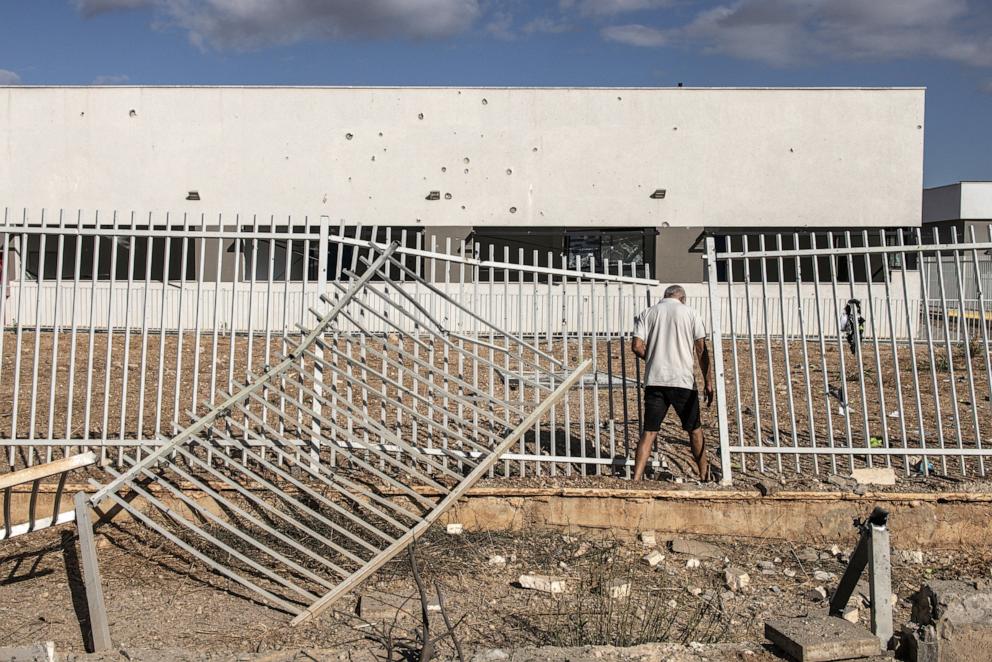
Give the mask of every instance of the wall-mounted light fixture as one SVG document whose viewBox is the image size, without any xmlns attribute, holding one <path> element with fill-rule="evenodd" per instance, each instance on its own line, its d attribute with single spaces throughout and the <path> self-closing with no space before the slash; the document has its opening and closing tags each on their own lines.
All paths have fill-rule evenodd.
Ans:
<svg viewBox="0 0 992 662">
<path fill-rule="evenodd" d="M 435 201 L 440 199 L 440 191 L 434 191 L 429 192 L 425 199 L 429 201 Z"/>
<path fill-rule="evenodd" d="M 653 199 L 664 199 L 666 196 L 666 189 L 657 189 L 651 193 L 650 198 Z"/>
<path fill-rule="evenodd" d="M 186 201 L 198 201 L 201 199 L 198 191 L 189 191 L 186 197 Z"/>
</svg>

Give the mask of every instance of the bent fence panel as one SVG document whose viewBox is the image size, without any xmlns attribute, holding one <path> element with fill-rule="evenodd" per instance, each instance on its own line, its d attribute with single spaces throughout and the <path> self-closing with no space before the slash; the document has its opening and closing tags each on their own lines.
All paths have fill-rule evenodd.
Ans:
<svg viewBox="0 0 992 662">
<path fill-rule="evenodd" d="M 774 245 L 749 246 L 747 239 L 727 238 L 707 243 L 710 291 L 725 293 L 714 315 L 733 320 L 712 330 L 712 343 L 726 364 L 722 385 L 727 426 L 721 445 L 724 477 L 757 472 L 845 473 L 860 467 L 892 467 L 905 476 L 949 475 L 985 476 L 986 457 L 992 454 L 992 369 L 990 355 L 992 309 L 986 287 L 991 277 L 992 227 L 980 238 L 971 227 L 966 238 L 951 229 L 778 235 Z M 814 289 L 813 306 L 788 293 Z M 744 309 L 726 305 L 742 292 Z"/>
<path fill-rule="evenodd" d="M 300 329 L 302 336 L 260 373 L 189 416 L 171 439 L 146 453 L 139 447 L 123 452 L 123 466 L 104 485 L 93 480 L 92 506 L 109 503 L 123 508 L 191 556 L 294 616 L 294 625 L 321 612 L 404 549 L 478 480 L 486 476 L 507 450 L 518 446 L 552 406 L 567 397 L 592 365 L 587 359 L 573 370 L 533 344 L 509 333 L 502 348 L 461 336 L 394 285 L 391 268 L 406 269 L 395 257 L 396 243 L 381 250 L 371 245 L 366 271 L 310 310 L 314 323 Z M 368 312 L 364 303 L 372 277 L 384 280 L 382 318 L 408 317 L 411 328 L 378 335 L 361 329 Z M 494 383 L 470 383 L 462 378 L 475 370 L 499 374 Z M 224 513 L 223 517 L 186 493 L 189 489 L 205 492 Z M 465 369 L 453 375 L 441 356 L 444 349 L 457 356 Z M 154 510 L 142 513 L 126 496 L 140 495 Z M 388 412 L 382 420 L 371 414 L 381 407 Z"/>
</svg>

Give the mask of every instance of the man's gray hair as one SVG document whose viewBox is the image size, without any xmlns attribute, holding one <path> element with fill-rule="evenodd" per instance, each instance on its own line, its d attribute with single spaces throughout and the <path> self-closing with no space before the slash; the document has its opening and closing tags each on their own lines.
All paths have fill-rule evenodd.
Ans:
<svg viewBox="0 0 992 662">
<path fill-rule="evenodd" d="M 684 289 L 681 285 L 674 284 L 666 288 L 664 292 L 664 298 L 679 298 L 683 297 L 687 294 Z"/>
</svg>

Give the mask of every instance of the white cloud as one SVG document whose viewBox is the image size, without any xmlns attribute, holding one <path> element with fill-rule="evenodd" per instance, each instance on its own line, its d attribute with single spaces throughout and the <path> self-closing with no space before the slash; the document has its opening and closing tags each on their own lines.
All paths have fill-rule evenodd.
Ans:
<svg viewBox="0 0 992 662">
<path fill-rule="evenodd" d="M 581 14 L 589 16 L 605 16 L 628 12 L 650 10 L 672 5 L 672 0 L 561 0 L 559 5 L 562 10 L 577 9 Z"/>
<path fill-rule="evenodd" d="M 540 17 L 532 20 L 527 23 L 521 28 L 524 33 L 531 34 L 538 33 L 553 34 L 557 34 L 570 31 L 576 28 L 570 22 L 562 20 L 557 20 L 546 17 Z"/>
<path fill-rule="evenodd" d="M 641 47 L 658 47 L 668 44 L 669 38 L 665 31 L 638 24 L 608 26 L 600 32 L 606 40 Z"/>
<path fill-rule="evenodd" d="M 992 66 L 992 14 L 985 5 L 971 4 L 964 0 L 808 0 L 798 3 L 788 0 L 741 0 L 701 11 L 689 24 L 664 32 L 675 42 L 699 45 L 706 51 L 783 66 L 815 61 L 820 58 L 841 59 L 900 59 L 929 56 L 978 66 Z"/>
<path fill-rule="evenodd" d="M 20 76 L 16 72 L 4 69 L 0 69 L 0 85 L 15 85 L 21 82 Z"/>
<path fill-rule="evenodd" d="M 275 2 L 268 0 L 74 0 L 81 15 L 92 16 L 103 12 L 149 6 L 155 9 L 157 27 L 177 27 L 186 31 L 192 43 L 202 48 L 248 50 L 276 44 L 285 44 L 314 39 L 340 39 L 354 37 L 386 37 L 439 38 L 459 33 L 471 27 L 481 14 L 478 0 L 282 0 Z"/>
<path fill-rule="evenodd" d="M 120 74 L 118 75 L 101 75 L 94 78 L 93 84 L 98 85 L 120 85 L 128 83 L 130 79 L 128 75 Z"/>
<path fill-rule="evenodd" d="M 513 40 L 516 36 L 513 31 L 513 16 L 507 12 L 495 12 L 492 16 L 490 20 L 485 26 L 485 31 L 496 38 L 504 40 Z"/>
</svg>

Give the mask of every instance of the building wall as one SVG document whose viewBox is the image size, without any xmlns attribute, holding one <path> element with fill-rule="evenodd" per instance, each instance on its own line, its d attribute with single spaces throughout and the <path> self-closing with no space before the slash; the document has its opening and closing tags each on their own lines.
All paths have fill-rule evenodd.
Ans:
<svg viewBox="0 0 992 662">
<path fill-rule="evenodd" d="M 0 87 L 0 205 L 37 214 L 40 208 L 164 211 L 216 214 L 319 216 L 355 224 L 443 226 L 818 227 L 901 226 L 919 222 L 925 92 L 921 89 L 570 89 L 124 87 L 36 88 Z M 663 200 L 650 197 L 658 189 L 666 191 Z M 200 200 L 186 200 L 192 190 Z"/>
</svg>

